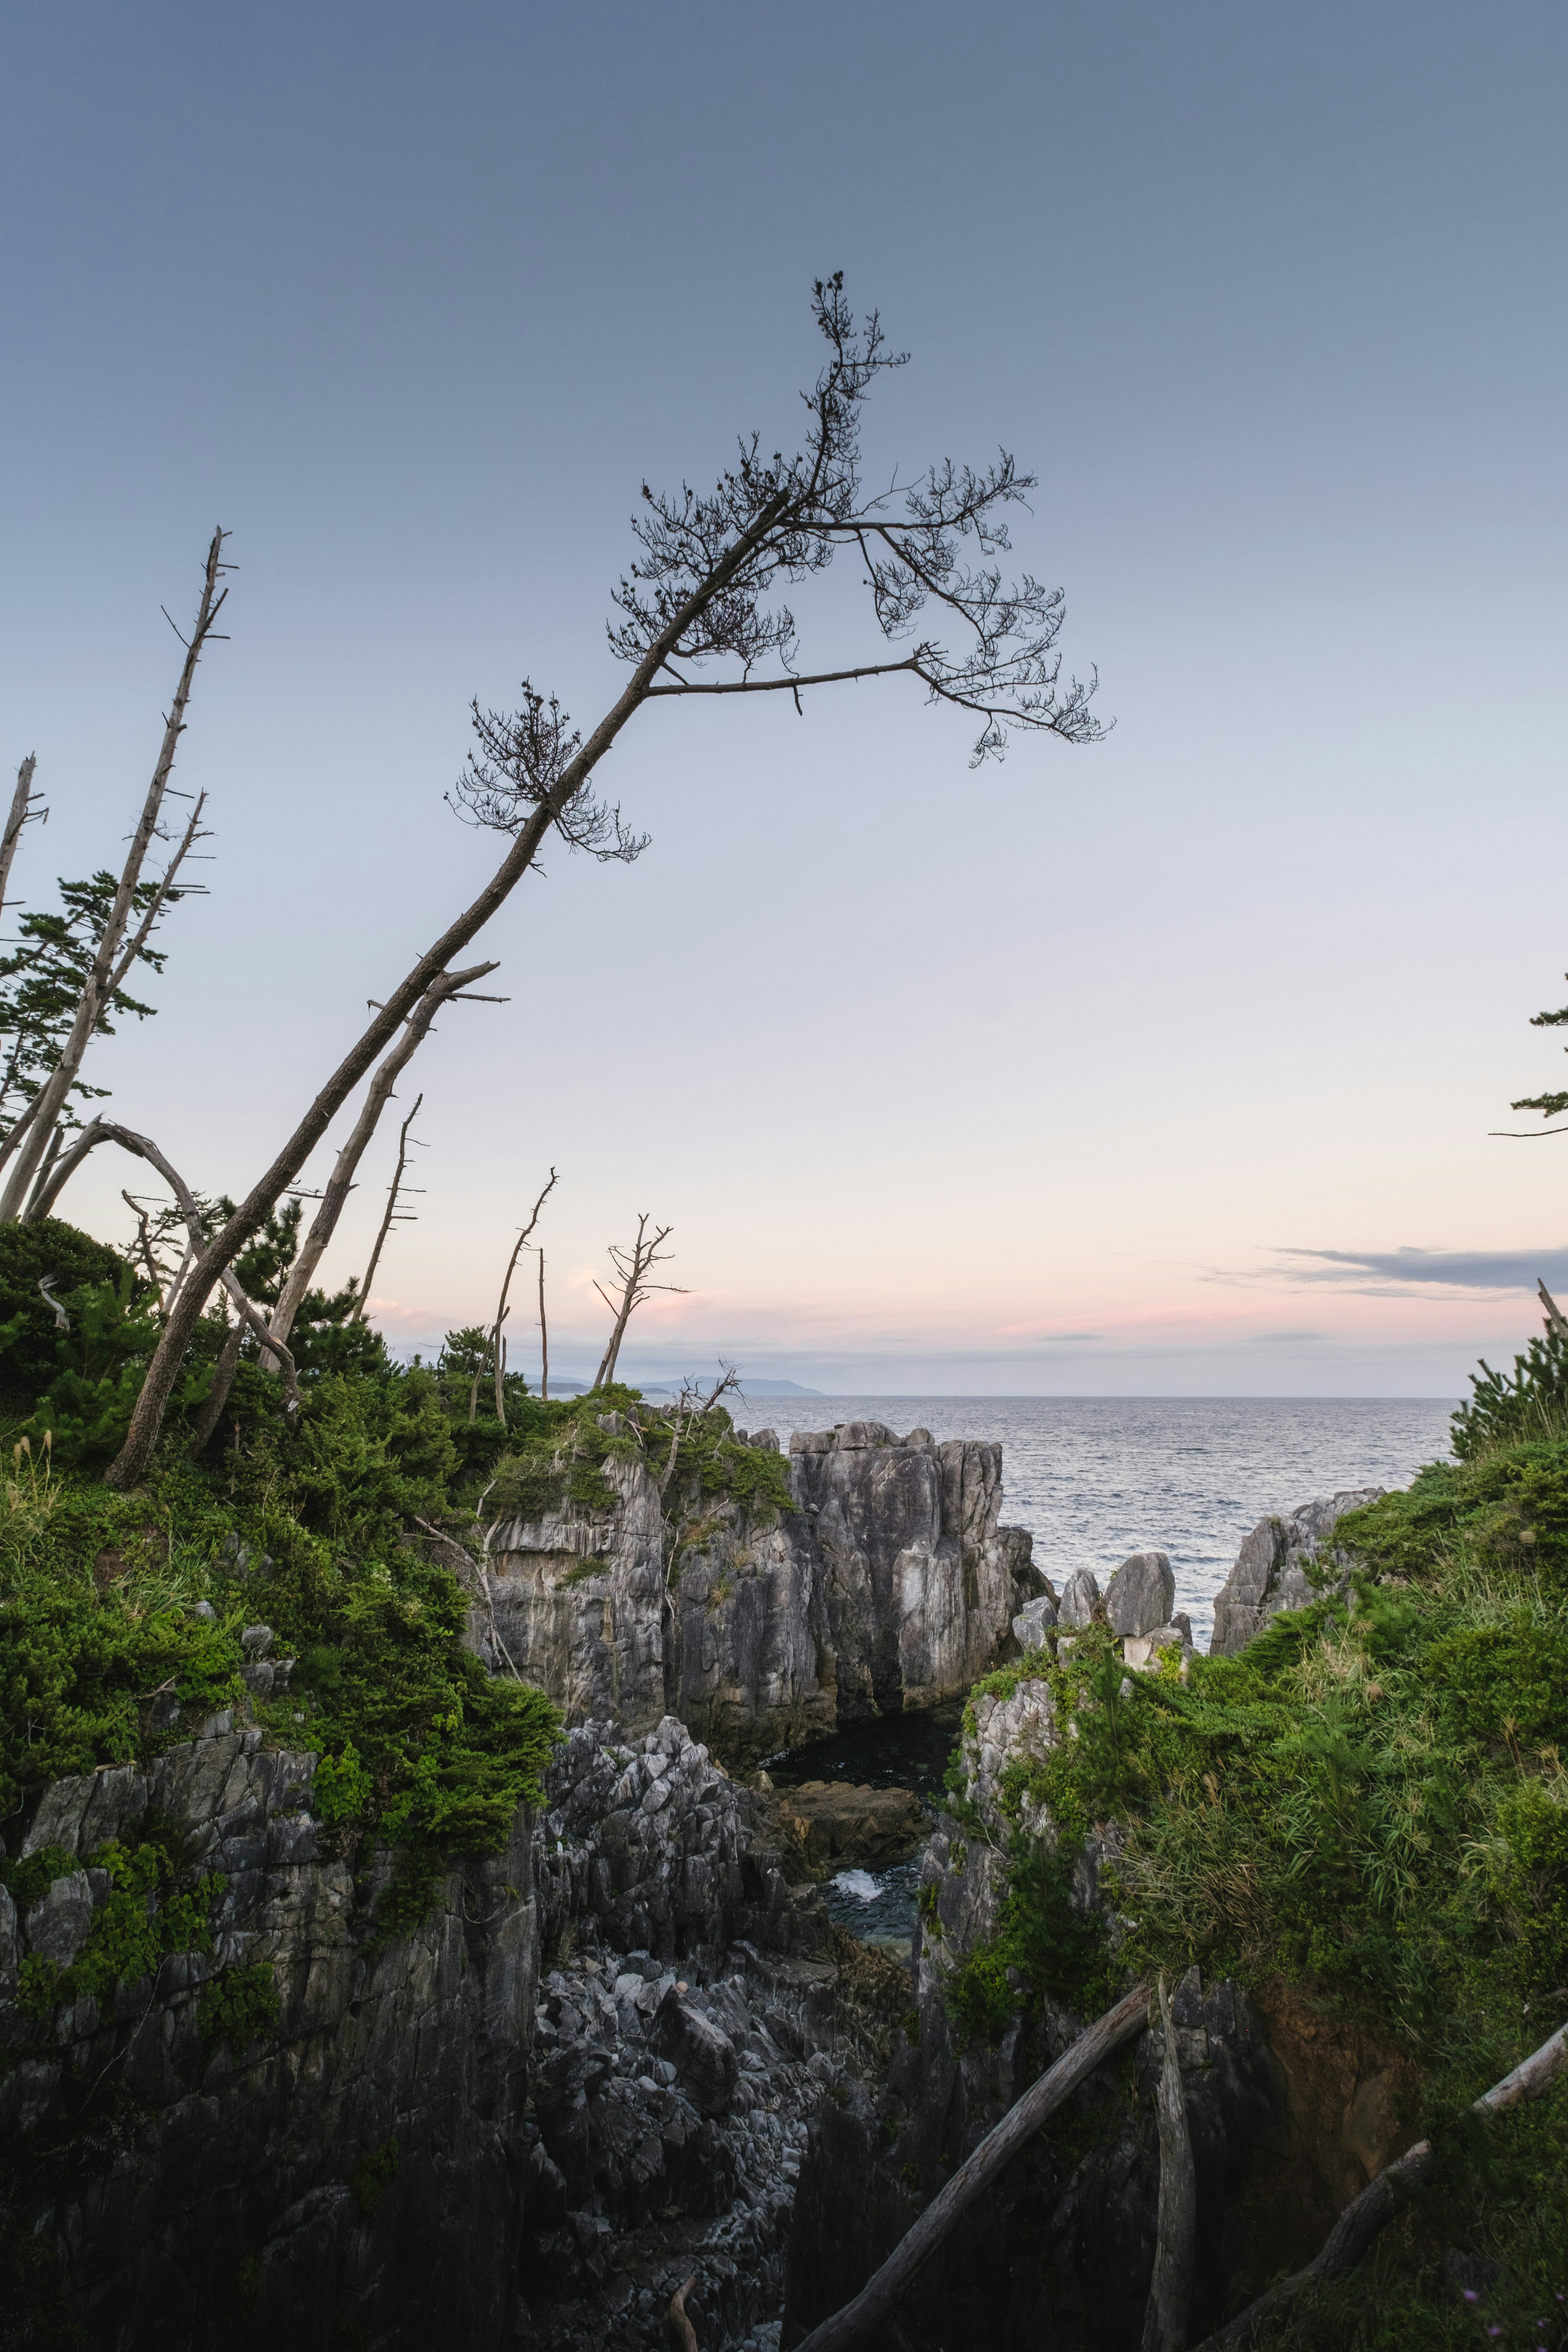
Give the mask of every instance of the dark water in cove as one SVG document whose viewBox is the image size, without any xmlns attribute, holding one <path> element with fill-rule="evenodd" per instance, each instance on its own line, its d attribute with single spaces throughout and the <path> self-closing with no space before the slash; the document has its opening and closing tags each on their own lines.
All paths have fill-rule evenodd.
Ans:
<svg viewBox="0 0 1568 2352">
<path fill-rule="evenodd" d="M 1079 1566 L 1090 1567 L 1102 1583 L 1130 1550 L 1163 1548 L 1173 1559 L 1179 1608 L 1190 1612 L 1197 1647 L 1207 1649 L 1214 1601 L 1244 1537 L 1258 1519 L 1349 1487 L 1405 1486 L 1422 1465 L 1447 1454 L 1449 1400 L 829 1398 L 748 1399 L 743 1418 L 756 1428 L 771 1423 L 786 1450 L 792 1429 L 822 1429 L 849 1419 L 879 1419 L 900 1433 L 922 1425 L 936 1437 L 994 1440 L 1004 1446 L 1004 1521 L 1030 1528 L 1037 1559 L 1058 1588 Z M 910 1787 L 934 1804 L 963 1714 L 957 1704 L 853 1729 L 768 1762 L 778 1786 L 821 1779 Z M 917 1864 L 841 1872 L 823 1888 L 831 1914 L 854 1934 L 904 1958 L 913 1927 Z"/>
</svg>

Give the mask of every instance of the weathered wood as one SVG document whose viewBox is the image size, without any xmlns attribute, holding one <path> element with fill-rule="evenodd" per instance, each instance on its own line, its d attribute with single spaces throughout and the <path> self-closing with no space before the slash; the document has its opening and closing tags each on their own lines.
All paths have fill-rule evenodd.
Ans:
<svg viewBox="0 0 1568 2352">
<path fill-rule="evenodd" d="M 679 2352 L 699 2352 L 698 2340 L 691 2322 L 685 2309 L 685 2298 L 696 2283 L 696 2274 L 692 2274 L 673 2295 L 667 2313 L 667 2325 Z"/>
<path fill-rule="evenodd" d="M 1278 2281 L 1237 2316 L 1206 2338 L 1198 2352 L 1223 2352 L 1249 2343 L 1260 2326 L 1287 2311 L 1306 2289 L 1348 2275 L 1401 2207 L 1405 2193 L 1429 2170 L 1434 2152 L 1429 2142 L 1422 2140 L 1384 2169 L 1342 2211 L 1320 2252 L 1301 2270 Z M 1525 2100 L 1541 2097 L 1568 2063 L 1568 2029 L 1566 2025 L 1472 2104 L 1471 2112 L 1480 2116 L 1507 2112 Z"/>
<path fill-rule="evenodd" d="M 270 1321 L 273 1331 L 285 1341 L 351 1192 L 360 1161 L 372 1139 L 398 1077 L 427 1034 L 437 1011 L 463 989 L 497 968 L 491 961 L 461 971 L 437 974 L 410 1014 L 403 1034 L 377 1067 L 357 1119 L 340 1150 L 315 1217 L 285 1282 Z M 262 1370 L 273 1370 L 270 1354 L 263 1354 Z"/>
<path fill-rule="evenodd" d="M 1117 2049 L 1147 2027 L 1150 1988 L 1142 1982 L 1081 2035 L 1054 2065 L 1029 2088 L 954 2174 L 858 2296 L 810 2333 L 796 2352 L 843 2352 L 882 2324 L 911 2280 L 960 2220 L 1044 2122 Z"/>
<path fill-rule="evenodd" d="M 36 765 L 36 755 L 30 754 L 20 763 L 13 801 L 0 844 L 0 908 L 4 906 L 12 866 L 24 826 L 28 818 Z"/>
<path fill-rule="evenodd" d="M 501 1328 L 508 1312 L 508 1296 L 517 1260 L 536 1225 L 545 1202 L 558 1181 L 557 1171 L 552 1164 L 546 1184 L 536 1200 L 529 1223 L 521 1231 L 509 1260 L 500 1291 L 497 1316 L 491 1328 L 490 1344 L 493 1362 L 495 1407 L 498 1423 L 506 1427 L 504 1402 L 504 1347 L 501 1338 Z"/>
<path fill-rule="evenodd" d="M 1185 2352 L 1196 2237 L 1196 2186 L 1182 2075 L 1169 1998 L 1163 1975 L 1159 1983 L 1158 2007 L 1163 2033 L 1163 2063 L 1156 2096 L 1160 2167 L 1155 2257 L 1142 2341 L 1142 2352 Z"/>
<path fill-rule="evenodd" d="M 125 948 L 138 884 L 159 824 L 199 659 L 228 593 L 220 584 L 225 532 L 216 530 L 207 554 L 197 615 L 167 719 L 160 751 L 111 906 L 65 1044 L 53 1071 L 0 1149 L 0 1160 L 16 1156 L 0 1199 L 0 1223 L 20 1221 L 55 1123 L 66 1103 L 97 1025 L 161 909 L 174 874 L 195 835 L 201 803 L 141 923 Z"/>
</svg>

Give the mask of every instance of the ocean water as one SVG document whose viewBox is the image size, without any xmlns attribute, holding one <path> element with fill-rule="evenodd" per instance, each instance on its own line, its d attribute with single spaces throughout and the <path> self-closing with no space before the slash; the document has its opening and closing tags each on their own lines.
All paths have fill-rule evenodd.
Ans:
<svg viewBox="0 0 1568 2352">
<path fill-rule="evenodd" d="M 1134 1549 L 1157 1547 L 1170 1553 L 1180 1608 L 1190 1612 L 1197 1648 L 1207 1649 L 1214 1601 L 1246 1534 L 1262 1517 L 1351 1487 L 1405 1486 L 1420 1465 L 1448 1454 L 1448 1423 L 1456 1400 L 917 1397 L 750 1398 L 739 1417 L 756 1427 L 772 1424 L 786 1450 L 792 1429 L 821 1429 L 849 1419 L 877 1419 L 901 1433 L 924 1425 L 936 1439 L 984 1439 L 1002 1444 L 1005 1522 L 1028 1527 L 1035 1538 L 1035 1557 L 1057 1588 L 1079 1566 L 1092 1569 L 1101 1582 Z"/>
</svg>

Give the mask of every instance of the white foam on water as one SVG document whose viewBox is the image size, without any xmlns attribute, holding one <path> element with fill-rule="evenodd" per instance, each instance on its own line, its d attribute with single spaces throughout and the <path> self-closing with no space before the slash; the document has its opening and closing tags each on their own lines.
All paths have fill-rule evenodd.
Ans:
<svg viewBox="0 0 1568 2352">
<path fill-rule="evenodd" d="M 837 1874 L 831 1882 L 834 1887 L 868 1904 L 875 1901 L 884 1892 L 881 1884 L 870 1874 L 863 1870 L 850 1870 Z"/>
</svg>

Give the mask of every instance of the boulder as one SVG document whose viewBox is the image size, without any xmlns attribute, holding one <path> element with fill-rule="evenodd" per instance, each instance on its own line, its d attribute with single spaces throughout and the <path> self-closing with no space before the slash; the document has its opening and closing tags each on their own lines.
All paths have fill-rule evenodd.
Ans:
<svg viewBox="0 0 1568 2352">
<path fill-rule="evenodd" d="M 655 2054 L 670 2062 L 693 2105 L 708 2116 L 719 2116 L 728 2109 L 735 2091 L 740 2068 L 733 2042 L 724 2032 L 681 1998 L 673 1985 L 660 2004 L 648 2034 L 648 2045 Z"/>
<path fill-rule="evenodd" d="M 1154 1628 L 1143 1634 L 1126 1637 L 1123 1642 L 1124 1663 L 1135 1670 L 1150 1670 L 1158 1664 L 1161 1653 L 1167 1648 L 1178 1648 L 1184 1657 L 1191 1654 L 1194 1647 L 1189 1616 L 1182 1612 L 1169 1622 Z"/>
<path fill-rule="evenodd" d="M 1123 1638 L 1141 1636 L 1170 1622 L 1175 1600 L 1175 1585 L 1171 1561 L 1164 1550 L 1143 1550 L 1131 1555 L 1112 1575 L 1105 1593 L 1106 1613 L 1115 1633 Z"/>
<path fill-rule="evenodd" d="M 1271 1516 L 1261 1520 L 1243 1541 L 1236 1561 L 1215 1601 L 1210 1654 L 1236 1654 L 1278 1612 L 1307 1606 L 1318 1594 L 1307 1572 L 1341 1517 L 1381 1498 L 1385 1489 L 1342 1490 L 1330 1498 L 1306 1504 L 1287 1517 Z"/>
<path fill-rule="evenodd" d="M 1088 1625 L 1101 1597 L 1097 1579 L 1089 1569 L 1079 1569 L 1068 1578 L 1062 1591 L 1058 1612 L 1058 1622 L 1063 1627 L 1081 1628 Z"/>
<path fill-rule="evenodd" d="M 1058 1611 L 1048 1595 L 1039 1595 L 1026 1604 L 1024 1610 L 1012 1620 L 1013 1633 L 1026 1651 L 1046 1647 L 1047 1633 L 1058 1622 Z"/>
</svg>

